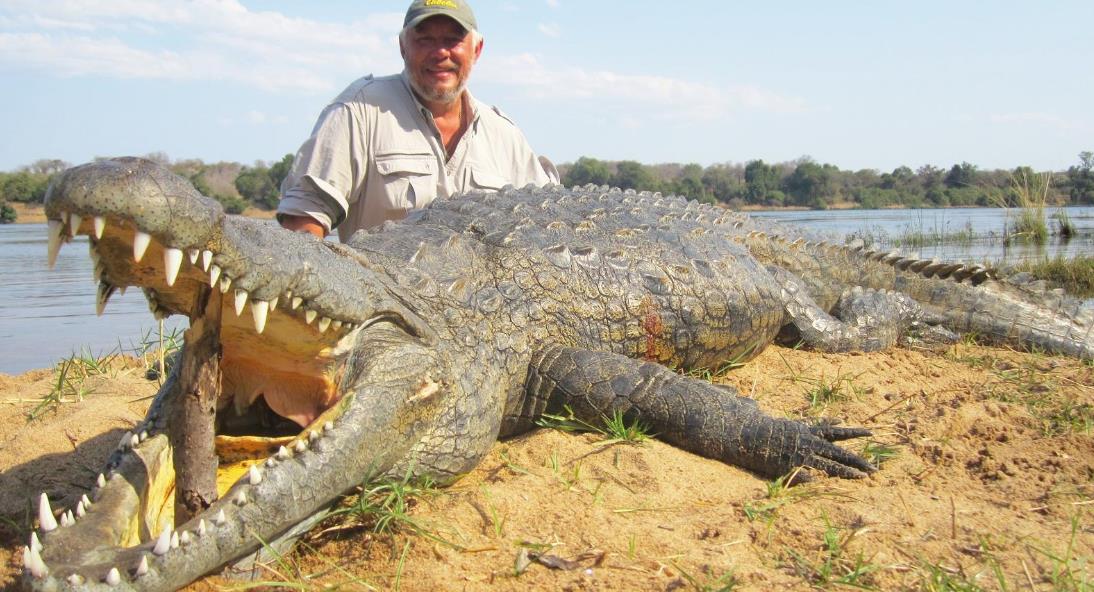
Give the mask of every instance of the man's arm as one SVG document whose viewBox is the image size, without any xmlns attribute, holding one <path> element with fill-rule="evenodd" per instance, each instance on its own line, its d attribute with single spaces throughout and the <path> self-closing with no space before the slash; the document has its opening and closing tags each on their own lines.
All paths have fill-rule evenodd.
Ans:
<svg viewBox="0 0 1094 592">
<path fill-rule="evenodd" d="M 282 227 L 295 232 L 307 232 L 312 234 L 321 240 L 323 240 L 327 234 L 324 226 L 314 219 L 308 216 L 302 216 L 283 214 L 277 217 Z"/>
</svg>

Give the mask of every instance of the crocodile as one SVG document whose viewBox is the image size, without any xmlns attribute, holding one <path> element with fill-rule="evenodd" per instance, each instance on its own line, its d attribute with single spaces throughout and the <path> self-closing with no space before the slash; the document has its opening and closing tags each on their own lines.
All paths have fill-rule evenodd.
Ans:
<svg viewBox="0 0 1094 592">
<path fill-rule="evenodd" d="M 833 442 L 869 435 L 868 429 L 772 417 L 731 388 L 693 378 L 681 371 L 747 360 L 778 340 L 828 351 L 878 350 L 907 339 L 944 340 L 969 331 L 986 340 L 1087 358 L 1094 356 L 1094 316 L 1076 300 L 1029 282 L 1008 280 L 983 267 L 925 260 L 824 241 L 798 229 L 678 197 L 596 187 L 509 188 L 437 202 L 405 219 L 358 233 L 344 244 L 324 241 L 259 220 L 234 216 L 167 169 L 145 159 L 119 158 L 82 165 L 61 173 L 48 190 L 49 263 L 73 236 L 87 234 L 98 285 L 97 310 L 118 290 L 139 285 L 155 315 L 199 315 L 204 305 L 219 313 L 219 384 L 216 403 L 218 499 L 189 517 L 174 516 L 174 459 L 186 444 L 170 436 L 185 366 L 177 363 L 140 423 L 124 435 L 93 486 L 69 510 L 53 509 L 46 493 L 40 494 L 38 525 L 23 553 L 25 588 L 171 590 L 251 556 L 266 542 L 289 539 L 313 526 L 341 496 L 377 476 L 414 474 L 449 482 L 473 469 L 496 440 L 533 429 L 541 415 L 567 409 L 586 423 L 616 414 L 646 423 L 659 439 L 769 478 L 788 474 L 864 478 L 877 468 Z"/>
</svg>

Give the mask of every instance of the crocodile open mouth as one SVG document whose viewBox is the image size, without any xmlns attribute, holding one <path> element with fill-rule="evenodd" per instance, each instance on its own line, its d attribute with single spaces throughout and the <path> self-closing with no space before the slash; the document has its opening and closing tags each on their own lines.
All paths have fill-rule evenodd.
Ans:
<svg viewBox="0 0 1094 592">
<path fill-rule="evenodd" d="M 266 221 L 238 219 L 227 225 L 216 203 L 192 193 L 179 200 L 181 222 L 161 213 L 176 204 L 170 191 L 157 194 L 168 203 L 152 217 L 123 196 L 104 207 L 104 200 L 70 181 L 47 200 L 49 262 L 52 267 L 61 246 L 79 234 L 87 234 L 98 287 L 97 310 L 101 315 L 112 294 L 129 287 L 141 287 L 155 316 L 182 314 L 190 317 L 216 307 L 219 363 L 215 401 L 216 503 L 184 524 L 175 515 L 175 455 L 171 436 L 172 380 L 167 381 L 144 422 L 125 434 L 90 493 L 70 509 L 54 511 L 45 493 L 40 497 L 39 526 L 24 553 L 25 570 L 34 587 L 132 586 L 138 588 L 170 588 L 187 582 L 172 578 L 172 554 L 178 554 L 177 562 L 192 562 L 179 552 L 219 528 L 218 538 L 247 536 L 243 506 L 271 492 L 260 492 L 261 481 L 281 463 L 309 463 L 344 411 L 339 388 L 346 353 L 362 328 L 391 316 L 388 311 L 350 305 L 343 308 L 365 314 L 339 315 L 337 302 L 324 301 L 322 287 L 293 291 L 293 287 L 316 284 L 302 281 L 315 271 L 303 268 L 274 269 L 279 263 L 257 259 L 249 253 L 274 252 L 267 243 L 249 245 L 247 241 L 268 241 L 269 232 L 249 232 Z M 319 241 L 285 232 L 282 248 L 330 249 Z M 202 558 L 212 568 L 239 557 Z M 291 525 L 300 520 L 280 520 Z"/>
</svg>

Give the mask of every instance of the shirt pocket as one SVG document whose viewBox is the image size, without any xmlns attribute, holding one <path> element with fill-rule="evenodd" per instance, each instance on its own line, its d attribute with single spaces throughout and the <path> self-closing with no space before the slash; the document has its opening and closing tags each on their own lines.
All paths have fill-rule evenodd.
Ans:
<svg viewBox="0 0 1094 592">
<path fill-rule="evenodd" d="M 495 192 L 512 183 L 509 179 L 490 170 L 472 166 L 471 168 L 470 183 L 471 189 L 490 192 Z"/>
<path fill-rule="evenodd" d="M 433 154 L 401 154 L 376 155 L 375 160 L 376 169 L 382 178 L 383 191 L 389 208 L 404 208 L 408 210 L 426 205 L 436 197 L 436 175 L 437 165 Z"/>
</svg>

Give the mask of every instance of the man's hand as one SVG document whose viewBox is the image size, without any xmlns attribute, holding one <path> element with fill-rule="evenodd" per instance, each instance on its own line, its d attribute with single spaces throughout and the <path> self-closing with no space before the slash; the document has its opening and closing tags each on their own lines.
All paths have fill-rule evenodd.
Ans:
<svg viewBox="0 0 1094 592">
<path fill-rule="evenodd" d="M 325 227 L 314 219 L 308 216 L 296 216 L 287 214 L 279 217 L 279 222 L 283 228 L 296 232 L 307 232 L 314 235 L 322 241 L 326 235 Z"/>
</svg>

